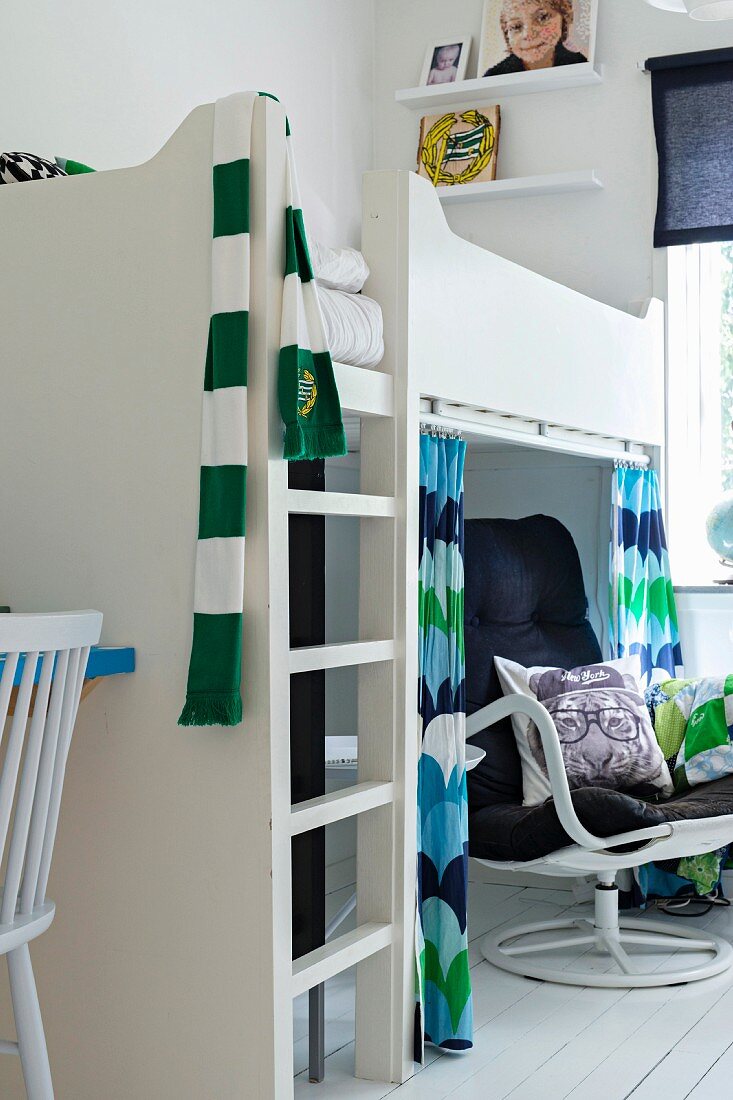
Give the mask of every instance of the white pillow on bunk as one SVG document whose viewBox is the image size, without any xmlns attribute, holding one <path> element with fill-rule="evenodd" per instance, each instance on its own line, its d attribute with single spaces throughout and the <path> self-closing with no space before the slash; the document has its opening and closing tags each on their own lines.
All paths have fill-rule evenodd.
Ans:
<svg viewBox="0 0 733 1100">
<path fill-rule="evenodd" d="M 528 668 L 496 656 L 495 664 L 504 695 L 519 694 L 539 700 L 549 711 L 559 735 L 563 759 L 571 790 L 595 786 L 624 791 L 644 797 L 672 794 L 673 787 L 668 768 L 656 739 L 638 681 L 640 668 L 638 658 L 632 657 L 569 669 L 539 666 Z M 535 723 L 522 714 L 514 714 L 512 723 L 522 767 L 524 805 L 538 805 L 552 795 L 539 733 Z"/>
<path fill-rule="evenodd" d="M 360 292 L 369 275 L 369 268 L 361 252 L 352 248 L 333 248 L 312 240 L 309 245 L 312 265 L 316 279 L 323 286 L 330 289 L 354 293 Z"/>
<path fill-rule="evenodd" d="M 351 294 L 318 285 L 317 291 L 322 311 L 327 345 L 334 361 L 371 369 L 378 365 L 384 356 L 383 325 L 382 311 L 377 302 L 363 294 Z"/>
</svg>

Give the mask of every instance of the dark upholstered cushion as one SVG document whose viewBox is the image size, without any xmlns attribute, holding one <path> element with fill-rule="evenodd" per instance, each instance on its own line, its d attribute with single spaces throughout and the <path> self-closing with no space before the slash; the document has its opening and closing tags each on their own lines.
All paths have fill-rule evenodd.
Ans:
<svg viewBox="0 0 733 1100">
<path fill-rule="evenodd" d="M 520 520 L 476 519 L 465 521 L 465 622 L 467 710 L 469 714 L 503 696 L 493 662 L 497 655 L 524 665 L 550 665 L 567 668 L 601 661 L 602 653 L 586 615 L 586 599 L 579 557 L 571 535 L 557 519 L 537 514 Z M 468 775 L 469 813 L 499 804 L 518 803 L 521 810 L 522 794 L 521 765 L 509 719 L 470 739 L 488 753 L 484 761 Z"/>
<path fill-rule="evenodd" d="M 570 793 L 579 821 L 593 834 L 603 837 L 656 825 L 665 821 L 687 820 L 733 814 L 733 775 L 678 794 L 663 802 L 647 803 L 621 792 L 596 787 L 579 789 Z M 553 799 L 539 806 L 525 807 L 518 805 L 486 805 L 471 814 L 469 822 L 469 851 L 472 856 L 493 860 L 526 861 L 542 857 L 572 843 L 559 822 Z"/>
</svg>

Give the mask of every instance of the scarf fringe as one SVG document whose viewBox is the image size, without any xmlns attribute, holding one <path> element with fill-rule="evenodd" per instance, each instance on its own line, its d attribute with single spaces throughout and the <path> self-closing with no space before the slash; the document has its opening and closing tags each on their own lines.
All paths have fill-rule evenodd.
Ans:
<svg viewBox="0 0 733 1100">
<path fill-rule="evenodd" d="M 287 425 L 284 436 L 283 458 L 288 461 L 307 460 L 347 455 L 347 443 L 343 425 L 320 427 L 303 426 L 297 423 Z"/>
<path fill-rule="evenodd" d="M 232 726 L 240 724 L 242 720 L 242 702 L 240 694 L 204 693 L 197 693 L 188 696 L 178 722 L 179 726 L 209 726 L 213 725 Z"/>
</svg>

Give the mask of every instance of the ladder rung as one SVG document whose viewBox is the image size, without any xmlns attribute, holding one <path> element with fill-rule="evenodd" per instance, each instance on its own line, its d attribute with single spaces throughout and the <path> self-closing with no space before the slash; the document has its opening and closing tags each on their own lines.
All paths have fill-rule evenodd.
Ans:
<svg viewBox="0 0 733 1100">
<path fill-rule="evenodd" d="M 333 369 L 343 411 L 357 413 L 361 415 L 390 417 L 394 417 L 394 388 L 392 375 L 377 371 L 334 362 Z"/>
<path fill-rule="evenodd" d="M 342 643 L 309 647 L 301 647 L 290 650 L 290 673 L 297 673 L 341 667 L 360 665 L 392 660 L 394 656 L 395 648 L 393 640 L 379 640 Z"/>
<path fill-rule="evenodd" d="M 395 517 L 395 499 L 390 497 L 349 493 L 338 493 L 291 489 L 288 493 L 288 509 L 290 513 L 318 515 L 376 517 Z"/>
<path fill-rule="evenodd" d="M 292 995 L 295 997 L 315 986 L 320 984 L 388 946 L 393 941 L 393 928 L 392 924 L 366 923 L 318 948 L 301 957 L 293 963 Z"/>
<path fill-rule="evenodd" d="M 295 836 L 313 829 L 352 817 L 392 802 L 394 793 L 394 782 L 371 781 L 356 784 L 333 793 L 311 799 L 294 805 L 291 810 L 291 835 Z"/>
</svg>

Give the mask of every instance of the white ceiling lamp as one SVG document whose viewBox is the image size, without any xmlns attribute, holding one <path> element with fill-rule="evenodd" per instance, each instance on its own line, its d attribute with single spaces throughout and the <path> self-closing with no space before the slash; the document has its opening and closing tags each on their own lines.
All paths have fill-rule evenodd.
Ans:
<svg viewBox="0 0 733 1100">
<path fill-rule="evenodd" d="M 645 0 L 652 6 L 665 10 L 689 14 L 691 18 L 702 21 L 715 21 L 733 19 L 733 0 Z"/>
</svg>

